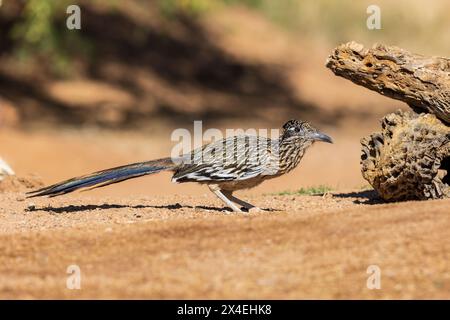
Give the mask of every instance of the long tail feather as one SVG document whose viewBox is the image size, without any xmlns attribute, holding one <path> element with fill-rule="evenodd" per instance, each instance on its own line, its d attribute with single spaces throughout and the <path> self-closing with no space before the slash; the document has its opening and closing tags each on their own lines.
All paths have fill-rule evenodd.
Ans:
<svg viewBox="0 0 450 320">
<path fill-rule="evenodd" d="M 73 178 L 44 188 L 27 193 L 27 197 L 49 196 L 52 197 L 72 192 L 78 189 L 91 187 L 90 189 L 102 187 L 130 179 L 167 170 L 173 169 L 175 165 L 170 158 L 164 158 L 162 159 L 137 163 L 127 165 L 104 170 L 80 177 Z"/>
</svg>

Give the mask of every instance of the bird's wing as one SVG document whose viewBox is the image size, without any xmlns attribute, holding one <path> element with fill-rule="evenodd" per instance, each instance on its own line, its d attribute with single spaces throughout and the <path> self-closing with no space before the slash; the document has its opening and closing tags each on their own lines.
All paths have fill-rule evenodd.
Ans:
<svg viewBox="0 0 450 320">
<path fill-rule="evenodd" d="M 184 163 L 171 179 L 175 182 L 200 181 L 221 181 L 244 180 L 266 174 L 268 169 L 273 161 L 273 140 L 267 138 L 255 136 L 244 135 L 227 138 L 217 141 L 197 149 L 186 155 Z"/>
</svg>

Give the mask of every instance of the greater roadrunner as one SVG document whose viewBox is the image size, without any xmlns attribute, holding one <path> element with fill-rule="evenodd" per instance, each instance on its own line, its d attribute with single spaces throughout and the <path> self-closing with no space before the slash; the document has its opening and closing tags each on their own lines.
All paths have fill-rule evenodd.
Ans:
<svg viewBox="0 0 450 320">
<path fill-rule="evenodd" d="M 213 193 L 235 212 L 241 212 L 241 206 L 248 210 L 256 207 L 233 196 L 232 193 L 237 190 L 255 187 L 265 180 L 277 177 L 290 171 L 298 165 L 306 150 L 310 146 L 316 141 L 332 142 L 330 137 L 320 132 L 305 121 L 290 120 L 283 125 L 280 138 L 272 139 L 260 136 L 242 135 L 229 137 L 203 146 L 177 158 L 164 158 L 150 161 L 131 164 L 101 171 L 88 175 L 71 179 L 28 193 L 28 197 L 43 196 L 56 196 L 68 193 L 81 188 L 91 187 L 91 189 L 101 187 L 126 180 L 167 170 L 174 172 L 172 182 L 196 182 L 207 185 Z"/>
</svg>

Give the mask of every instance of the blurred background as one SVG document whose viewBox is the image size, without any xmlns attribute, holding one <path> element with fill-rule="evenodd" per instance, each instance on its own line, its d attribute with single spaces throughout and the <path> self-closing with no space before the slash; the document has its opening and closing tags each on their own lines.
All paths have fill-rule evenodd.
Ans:
<svg viewBox="0 0 450 320">
<path fill-rule="evenodd" d="M 325 185 L 338 190 L 363 188 L 366 184 L 359 172 L 360 138 L 379 129 L 379 119 L 386 113 L 407 108 L 403 103 L 386 98 L 335 76 L 325 66 L 326 57 L 336 45 L 353 40 L 370 47 L 377 42 L 401 47 L 414 52 L 429 55 L 450 56 L 450 2 L 445 0 L 382 1 L 268 0 L 165 0 L 139 1 L 97 0 L 93 1 L 3 0 L 0 6 L 0 154 L 20 176 L 35 175 L 47 183 L 105 168 L 169 155 L 174 143 L 169 138 L 175 128 L 193 129 L 193 120 L 203 120 L 203 128 L 277 128 L 290 118 L 306 119 L 335 138 L 335 145 L 318 145 L 308 152 L 299 169 L 289 175 L 264 184 L 250 193 L 276 192 L 314 185 Z M 202 194 L 208 192 L 201 187 L 191 185 L 175 186 L 170 183 L 169 173 L 95 190 L 92 194 L 160 194 L 179 193 Z M 75 3 L 81 7 L 81 30 L 68 30 L 66 7 Z M 377 4 L 381 10 L 381 31 L 366 28 L 367 6 Z"/>
</svg>

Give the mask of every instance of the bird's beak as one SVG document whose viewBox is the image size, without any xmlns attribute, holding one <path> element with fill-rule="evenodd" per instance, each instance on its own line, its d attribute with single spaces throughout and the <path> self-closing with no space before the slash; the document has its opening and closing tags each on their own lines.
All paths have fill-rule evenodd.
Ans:
<svg viewBox="0 0 450 320">
<path fill-rule="evenodd" d="M 329 143 L 333 143 L 332 138 L 325 134 L 320 132 L 315 132 L 310 135 L 310 139 L 314 141 L 320 141 Z"/>
</svg>

